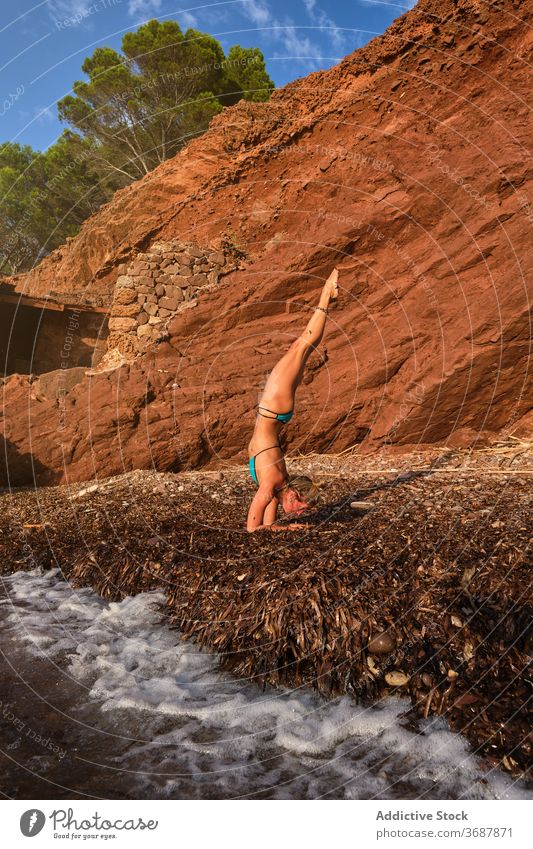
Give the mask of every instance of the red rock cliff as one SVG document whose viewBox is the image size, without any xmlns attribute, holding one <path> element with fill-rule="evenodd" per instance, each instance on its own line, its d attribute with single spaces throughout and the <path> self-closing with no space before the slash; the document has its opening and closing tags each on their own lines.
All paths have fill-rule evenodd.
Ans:
<svg viewBox="0 0 533 849">
<path fill-rule="evenodd" d="M 45 259 L 34 271 L 13 281 L 20 293 L 87 292 L 110 301 L 119 266 L 155 242 L 179 237 L 209 246 L 224 237 L 247 254 L 242 266 L 199 301 L 198 308 L 172 319 L 169 339 L 121 368 L 82 377 L 67 390 L 39 392 L 27 377 L 13 376 L 4 382 L 4 426 L 10 483 L 85 479 L 139 466 L 178 471 L 217 459 L 244 457 L 259 387 L 270 367 L 308 318 L 310 305 L 333 264 L 340 266 L 342 295 L 327 330 L 322 359 L 316 356 L 298 396 L 297 413 L 288 431 L 290 450 L 339 451 L 358 442 L 368 451 L 387 442 L 396 445 L 453 441 L 469 445 L 503 431 L 525 432 L 531 426 L 531 238 L 533 219 L 530 107 L 533 7 L 528 1 L 422 0 L 381 35 L 328 71 L 312 74 L 276 92 L 269 104 L 240 103 L 214 120 L 207 134 L 138 182 L 123 190 L 84 225 L 77 237 Z"/>
</svg>

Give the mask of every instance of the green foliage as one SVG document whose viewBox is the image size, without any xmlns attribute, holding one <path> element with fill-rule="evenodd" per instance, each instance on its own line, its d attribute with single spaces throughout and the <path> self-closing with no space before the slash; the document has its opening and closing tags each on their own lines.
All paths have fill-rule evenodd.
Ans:
<svg viewBox="0 0 533 849">
<path fill-rule="evenodd" d="M 274 86 L 266 70 L 263 55 L 257 48 L 232 47 L 226 58 L 222 46 L 214 37 L 194 29 L 183 32 L 176 21 L 160 21 L 154 19 L 122 37 L 121 53 L 109 47 L 98 47 L 81 65 L 88 79 L 73 83 L 72 92 L 58 102 L 59 117 L 73 128 L 64 130 L 58 141 L 42 153 L 9 142 L 0 147 L 0 271 L 9 274 L 30 268 L 45 255 L 77 233 L 81 223 L 111 197 L 115 190 L 143 176 L 163 161 L 174 155 L 190 140 L 206 130 L 212 118 L 226 106 L 244 99 L 255 101 L 268 100 Z"/>
<path fill-rule="evenodd" d="M 88 143 L 66 130 L 56 143 L 43 153 L 35 151 L 30 147 L 8 142 L 0 147 L 0 271 L 9 274 L 29 269 L 41 258 L 77 232 L 81 223 L 107 200 L 118 186 L 105 175 L 101 177 L 92 167 L 92 151 Z"/>
<path fill-rule="evenodd" d="M 229 49 L 226 66 L 228 74 L 235 83 L 235 89 L 243 92 L 244 99 L 257 102 L 268 100 L 273 90 L 274 86 L 267 73 L 262 52 L 257 48 L 243 48 L 236 45 Z"/>
<path fill-rule="evenodd" d="M 213 37 L 194 29 L 183 32 L 176 21 L 160 21 L 153 19 L 123 37 L 121 54 L 110 48 L 98 48 L 84 62 L 82 68 L 89 78 L 87 82 L 75 81 L 72 95 L 65 96 L 58 104 L 60 118 L 73 126 L 84 138 L 92 141 L 99 168 L 109 172 L 116 171 L 127 179 L 137 179 L 177 152 L 192 138 L 204 132 L 212 118 L 226 105 L 231 105 L 241 99 L 267 100 L 274 86 L 267 73 L 262 53 L 256 48 L 231 47 L 227 58 L 220 43 Z"/>
</svg>

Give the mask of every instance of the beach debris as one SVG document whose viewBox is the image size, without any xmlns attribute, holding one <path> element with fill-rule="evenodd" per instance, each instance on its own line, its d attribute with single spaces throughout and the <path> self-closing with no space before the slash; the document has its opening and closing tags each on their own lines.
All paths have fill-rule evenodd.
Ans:
<svg viewBox="0 0 533 849">
<path fill-rule="evenodd" d="M 111 601 L 153 589 L 164 594 L 164 621 L 198 646 L 218 651 L 222 668 L 266 686 L 312 687 L 325 696 L 347 693 L 367 703 L 394 689 L 411 699 L 413 717 L 441 716 L 494 766 L 506 756 L 514 774 L 523 774 L 532 763 L 533 741 L 528 705 L 530 686 L 524 673 L 531 656 L 530 543 L 531 487 L 518 476 L 482 478 L 482 488 L 473 489 L 480 479 L 472 469 L 464 485 L 451 477 L 423 476 L 393 487 L 381 456 L 372 459 L 380 474 L 346 473 L 347 455 L 338 460 L 313 455 L 303 460 L 290 460 L 298 473 L 327 479 L 327 504 L 309 514 L 306 532 L 282 538 L 274 534 L 246 535 L 242 520 L 255 489 L 240 467 L 225 466 L 222 484 L 211 471 L 172 473 L 137 471 L 81 486 L 80 491 L 95 486 L 74 509 L 68 497 L 75 487 L 51 487 L 5 492 L 0 513 L 0 570 L 58 568 L 74 587 L 91 587 Z M 355 524 L 349 498 L 357 491 L 364 502 L 378 488 L 380 507 Z M 430 462 L 422 453 L 417 462 L 401 458 L 401 463 L 427 468 Z M 22 527 L 38 523 L 47 524 L 46 533 Z M 468 514 L 473 517 L 465 526 L 457 519 Z M 502 526 L 489 527 L 501 516 Z"/>
<path fill-rule="evenodd" d="M 370 653 L 376 655 L 387 654 L 393 651 L 396 647 L 396 643 L 393 637 L 388 632 L 384 632 L 375 635 L 368 643 L 368 649 Z"/>
<path fill-rule="evenodd" d="M 376 505 L 372 502 L 362 501 L 354 501 L 350 503 L 350 508 L 359 512 L 368 512 L 374 509 Z"/>
<path fill-rule="evenodd" d="M 474 644 L 470 641 L 466 641 L 463 647 L 463 657 L 466 662 L 472 659 L 474 655 Z"/>
<path fill-rule="evenodd" d="M 100 484 L 94 484 L 87 487 L 81 489 L 76 492 L 71 494 L 70 497 L 71 499 L 75 499 L 97 492 L 100 488 Z"/>
<path fill-rule="evenodd" d="M 406 686 L 409 682 L 409 678 L 406 674 L 399 670 L 394 670 L 385 674 L 385 680 L 388 685 L 395 687 L 402 687 Z"/>
<path fill-rule="evenodd" d="M 376 663 L 375 659 L 371 656 L 373 655 L 368 655 L 366 659 L 367 665 L 370 670 L 373 674 L 378 674 L 379 672 L 379 668 Z"/>
</svg>

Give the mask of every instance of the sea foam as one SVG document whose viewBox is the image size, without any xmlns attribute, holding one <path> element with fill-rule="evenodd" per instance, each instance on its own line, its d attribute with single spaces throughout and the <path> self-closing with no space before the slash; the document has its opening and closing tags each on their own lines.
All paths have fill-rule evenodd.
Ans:
<svg viewBox="0 0 533 849">
<path fill-rule="evenodd" d="M 309 690 L 261 689 L 253 683 L 219 672 L 216 656 L 182 640 L 168 627 L 163 613 L 164 595 L 160 592 L 143 593 L 114 603 L 105 602 L 89 589 L 72 589 L 61 577 L 59 570 L 14 573 L 4 581 L 8 597 L 3 603 L 2 637 L 23 645 L 30 663 L 39 656 L 55 663 L 67 677 L 79 685 L 80 701 L 93 712 L 98 727 L 98 717 L 116 718 L 118 728 L 132 740 L 128 749 L 113 759 L 113 769 L 131 773 L 131 792 L 164 797 L 253 797 L 257 795 L 275 798 L 530 798 L 526 788 L 499 770 L 486 768 L 460 735 L 452 732 L 443 718 L 420 720 L 414 730 L 401 718 L 409 705 L 406 699 L 388 698 L 373 706 L 359 706 L 348 696 L 325 700 Z"/>
</svg>

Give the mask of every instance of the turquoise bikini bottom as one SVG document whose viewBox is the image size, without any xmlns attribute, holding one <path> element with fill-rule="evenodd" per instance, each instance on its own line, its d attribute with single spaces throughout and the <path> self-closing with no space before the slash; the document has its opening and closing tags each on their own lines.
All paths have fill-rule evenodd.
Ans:
<svg viewBox="0 0 533 849">
<path fill-rule="evenodd" d="M 277 413 L 265 407 L 258 406 L 258 412 L 266 418 L 272 418 L 272 416 L 266 416 L 260 411 L 263 409 L 270 413 L 272 413 L 276 420 L 286 425 L 292 418 L 295 411 L 292 410 L 286 413 Z M 259 483 L 256 472 L 255 461 L 257 456 L 265 451 L 270 450 L 273 448 L 281 448 L 280 444 L 268 447 L 259 452 L 249 460 L 249 473 L 255 483 L 259 486 Z"/>
<path fill-rule="evenodd" d="M 255 464 L 255 457 L 252 457 L 249 461 L 249 471 L 250 475 L 255 483 L 258 485 L 259 483 L 256 475 Z"/>
<path fill-rule="evenodd" d="M 285 424 L 289 423 L 292 418 L 294 414 L 294 409 L 286 413 L 276 413 L 268 408 L 258 405 L 259 414 L 271 419 L 276 420 Z M 265 410 L 268 412 L 273 414 L 273 416 L 265 416 L 260 410 Z"/>
<path fill-rule="evenodd" d="M 281 449 L 281 447 L 278 443 L 278 445 L 271 446 L 260 451 L 249 460 L 249 471 L 250 475 L 255 483 L 259 486 L 259 482 L 257 477 L 255 463 L 257 455 L 258 456 L 265 451 L 271 450 L 273 448 L 277 448 Z"/>
</svg>

